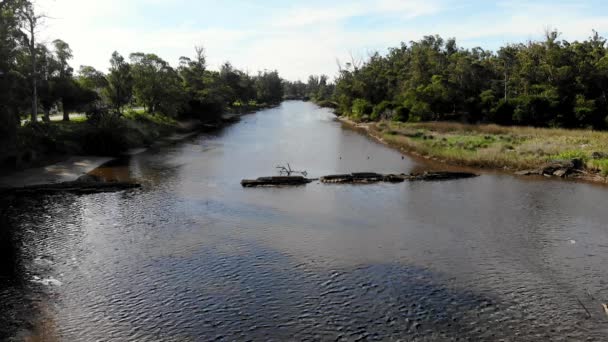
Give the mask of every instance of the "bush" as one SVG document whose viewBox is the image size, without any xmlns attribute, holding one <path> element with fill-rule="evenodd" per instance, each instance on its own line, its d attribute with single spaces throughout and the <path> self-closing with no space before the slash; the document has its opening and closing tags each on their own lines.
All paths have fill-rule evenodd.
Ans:
<svg viewBox="0 0 608 342">
<path fill-rule="evenodd" d="M 128 129 L 124 121 L 118 113 L 100 113 L 92 120 L 88 121 L 83 133 L 82 141 L 85 152 L 90 154 L 103 155 L 117 155 L 127 150 L 129 146 L 127 135 L 128 135 Z"/>
<path fill-rule="evenodd" d="M 40 122 L 29 122 L 20 129 L 18 138 L 20 147 L 25 148 L 40 149 L 45 152 L 56 152 L 58 149 L 58 139 L 59 131 L 57 126 L 48 123 Z"/>
<path fill-rule="evenodd" d="M 497 105 L 493 108 L 490 113 L 489 120 L 500 125 L 509 125 L 513 124 L 513 117 L 515 112 L 515 108 L 513 104 L 509 101 L 504 101 L 504 99 L 499 101 Z"/>
<path fill-rule="evenodd" d="M 325 108 L 330 108 L 334 109 L 338 108 L 338 104 L 334 102 L 327 100 L 322 100 L 317 103 L 318 106 Z"/>
<path fill-rule="evenodd" d="M 368 101 L 367 100 L 358 98 L 354 100 L 352 106 L 351 111 L 354 117 L 359 118 L 363 116 L 364 115 L 368 115 L 372 114 L 373 108 L 372 104 Z"/>
<path fill-rule="evenodd" d="M 384 100 L 375 106 L 374 107 L 371 115 L 370 118 L 375 121 L 381 119 L 390 119 L 394 116 L 393 109 L 395 108 L 395 104 L 392 102 Z"/>
<path fill-rule="evenodd" d="M 407 107 L 401 106 L 397 106 L 393 111 L 394 113 L 392 119 L 393 121 L 404 122 L 410 121 L 410 111 Z"/>
</svg>

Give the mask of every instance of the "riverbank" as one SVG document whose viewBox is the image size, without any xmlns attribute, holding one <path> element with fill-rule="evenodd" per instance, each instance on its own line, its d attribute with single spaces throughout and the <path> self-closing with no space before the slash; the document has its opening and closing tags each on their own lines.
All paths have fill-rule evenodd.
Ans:
<svg viewBox="0 0 608 342">
<path fill-rule="evenodd" d="M 120 156 L 142 153 L 149 148 L 182 141 L 204 130 L 217 129 L 239 121 L 242 116 L 259 110 L 276 106 L 276 104 L 258 104 L 235 107 L 206 121 L 196 119 L 178 120 L 156 113 L 152 114 L 137 110 L 127 110 L 122 117 L 116 117 L 93 123 L 87 122 L 86 117 L 80 117 L 68 122 L 59 121 L 48 124 L 21 127 L 21 134 L 27 142 L 17 154 L 0 169 L 0 187 L 19 187 L 75 181 L 84 174 L 89 173 Z"/>
<path fill-rule="evenodd" d="M 540 172 L 524 170 L 539 170 L 549 163 L 557 161 L 569 161 L 576 160 L 581 162 L 581 168 L 562 177 L 596 182 L 606 183 L 608 174 L 608 133 L 588 130 L 575 130 L 523 127 L 509 127 L 494 125 L 472 125 L 444 122 L 406 123 L 385 121 L 370 123 L 359 123 L 344 117 L 339 117 L 340 121 L 350 126 L 364 130 L 369 136 L 409 154 L 450 164 L 485 169 L 493 169 L 532 174 Z"/>
</svg>

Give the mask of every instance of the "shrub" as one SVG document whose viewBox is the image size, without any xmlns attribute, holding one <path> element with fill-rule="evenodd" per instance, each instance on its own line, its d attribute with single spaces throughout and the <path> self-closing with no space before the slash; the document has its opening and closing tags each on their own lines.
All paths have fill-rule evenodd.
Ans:
<svg viewBox="0 0 608 342">
<path fill-rule="evenodd" d="M 363 116 L 364 115 L 369 115 L 373 112 L 373 108 L 370 102 L 364 99 L 357 98 L 353 102 L 351 111 L 354 117 L 359 118 Z"/>
<path fill-rule="evenodd" d="M 370 118 L 375 121 L 375 120 L 384 119 L 389 119 L 393 117 L 394 115 L 393 110 L 395 106 L 396 105 L 392 102 L 384 100 L 375 106 L 374 107 L 371 115 Z"/>
<path fill-rule="evenodd" d="M 394 113 L 392 119 L 393 121 L 406 122 L 410 121 L 410 111 L 407 107 L 401 106 L 397 106 L 393 111 Z"/>
<path fill-rule="evenodd" d="M 83 133 L 83 146 L 86 153 L 100 155 L 117 155 L 129 148 L 128 137 L 128 129 L 124 121 L 118 113 L 100 113 L 92 120 L 87 121 L 87 125 Z"/>
<path fill-rule="evenodd" d="M 58 149 L 58 139 L 59 131 L 57 126 L 48 123 L 40 122 L 33 123 L 29 122 L 19 130 L 19 137 L 18 135 L 19 145 L 23 148 L 41 149 L 47 152 L 56 152 Z"/>
<path fill-rule="evenodd" d="M 582 151 L 573 150 L 571 151 L 565 151 L 550 157 L 551 160 L 568 160 L 579 159 L 585 161 L 589 159 L 589 157 L 586 153 Z"/>
<path fill-rule="evenodd" d="M 491 109 L 489 116 L 489 120 L 496 123 L 500 125 L 509 125 L 513 124 L 513 117 L 515 112 L 515 108 L 513 104 L 509 101 L 500 100 L 496 106 Z"/>
</svg>

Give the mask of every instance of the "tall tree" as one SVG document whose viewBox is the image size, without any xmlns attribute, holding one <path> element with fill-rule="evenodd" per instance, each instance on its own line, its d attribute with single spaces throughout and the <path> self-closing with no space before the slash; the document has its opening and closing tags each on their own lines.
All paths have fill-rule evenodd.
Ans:
<svg viewBox="0 0 608 342">
<path fill-rule="evenodd" d="M 19 92 L 26 86 L 26 77 L 16 70 L 17 59 L 22 50 L 18 49 L 23 41 L 23 35 L 21 31 L 21 18 L 20 13 L 24 10 L 25 2 L 20 0 L 4 0 L 0 2 L 0 158 L 16 146 L 16 129 L 20 122 L 18 116 L 18 110 L 22 104 L 22 100 L 30 96 Z"/>
<path fill-rule="evenodd" d="M 31 121 L 35 122 L 37 121 L 38 107 L 38 77 L 37 54 L 36 36 L 38 27 L 44 16 L 36 13 L 33 4 L 30 2 L 25 2 L 25 6 L 21 7 L 20 14 L 22 25 L 22 30 L 25 43 L 29 51 L 30 59 L 32 92 Z"/>
<path fill-rule="evenodd" d="M 59 98 L 62 106 L 63 114 L 63 121 L 69 121 L 69 108 L 66 108 L 64 99 L 68 96 L 70 96 L 75 92 L 73 80 L 73 68 L 69 65 L 69 61 L 73 56 L 72 51 L 68 44 L 61 40 L 58 39 L 53 42 L 55 52 L 55 56 L 57 64 L 57 85 Z"/>
<path fill-rule="evenodd" d="M 111 66 L 107 78 L 107 87 L 105 91 L 105 94 L 115 111 L 121 113 L 123 107 L 130 102 L 133 92 L 133 77 L 131 73 L 131 67 L 119 53 L 115 51 L 112 55 L 110 62 Z"/>
</svg>

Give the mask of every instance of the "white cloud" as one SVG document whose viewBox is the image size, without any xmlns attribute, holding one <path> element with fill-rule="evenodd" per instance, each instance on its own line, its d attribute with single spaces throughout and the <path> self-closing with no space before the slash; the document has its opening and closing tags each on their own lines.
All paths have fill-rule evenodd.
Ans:
<svg viewBox="0 0 608 342">
<path fill-rule="evenodd" d="M 215 20 L 213 25 L 189 17 L 179 24 L 171 27 L 158 22 L 146 22 L 140 13 L 143 8 L 157 8 L 168 11 L 167 18 L 179 18 L 184 12 L 200 3 L 186 0 L 109 0 L 37 0 L 37 6 L 50 17 L 42 34 L 48 42 L 58 37 L 69 43 L 74 51 L 74 67 L 84 64 L 106 70 L 111 53 L 116 50 L 126 56 L 135 51 L 153 52 L 175 65 L 181 55 L 192 55 L 194 45 L 206 46 L 210 67 L 216 67 L 228 60 L 238 67 L 254 72 L 265 69 L 278 69 L 283 77 L 290 79 L 306 79 L 309 73 L 323 73 L 333 76 L 337 73 L 336 59 L 347 60 L 350 53 L 364 57 L 370 51 L 398 45 L 400 41 L 416 40 L 427 34 L 440 34 L 446 37 L 455 37 L 469 46 L 493 42 L 497 45 L 529 38 L 540 38 L 547 27 L 556 27 L 569 39 L 583 39 L 591 35 L 591 29 L 608 33 L 608 15 L 585 15 L 586 6 L 579 2 L 554 3 L 550 6 L 522 1 L 504 1 L 488 13 L 476 13 L 478 6 L 450 0 L 420 0 L 336 1 L 315 5 L 302 1 L 283 8 L 264 11 L 264 18 L 257 20 L 261 13 L 250 13 L 239 25 L 227 24 L 221 20 Z M 355 25 L 361 19 L 372 19 L 381 26 L 372 27 Z M 215 6 L 238 6 L 236 2 L 204 4 L 212 12 Z"/>
<path fill-rule="evenodd" d="M 273 24 L 279 27 L 298 27 L 338 22 L 352 17 L 380 15 L 381 16 L 393 16 L 407 19 L 438 12 L 442 8 L 436 0 L 379 0 L 374 2 L 366 1 L 353 1 L 346 3 L 332 4 L 328 3 L 317 7 L 295 7 L 280 15 L 278 20 Z"/>
</svg>

